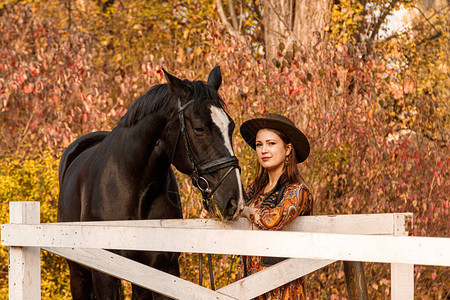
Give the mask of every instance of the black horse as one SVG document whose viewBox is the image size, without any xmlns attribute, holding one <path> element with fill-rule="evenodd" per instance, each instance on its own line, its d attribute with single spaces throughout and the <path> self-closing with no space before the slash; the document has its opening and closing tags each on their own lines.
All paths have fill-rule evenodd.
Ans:
<svg viewBox="0 0 450 300">
<path fill-rule="evenodd" d="M 176 179 L 170 165 L 174 165 L 180 172 L 190 175 L 194 185 L 202 191 L 204 207 L 221 219 L 236 220 L 244 207 L 244 197 L 238 164 L 232 148 L 232 135 L 235 125 L 223 108 L 224 103 L 217 93 L 222 81 L 220 67 L 215 67 L 209 75 L 208 82 L 181 80 L 164 71 L 168 83 L 154 86 L 136 101 L 112 131 L 94 132 L 81 137 L 69 146 L 62 155 L 59 171 L 60 191 L 58 210 L 58 222 L 110 220 L 173 219 L 182 218 L 181 204 Z M 88 269 L 69 261 L 71 291 L 74 299 L 118 299 L 120 295 L 120 280 Z M 179 277 L 178 253 L 131 251 L 116 251 L 122 255 Z M 165 299 L 166 297 L 133 285 L 133 299 Z"/>
</svg>

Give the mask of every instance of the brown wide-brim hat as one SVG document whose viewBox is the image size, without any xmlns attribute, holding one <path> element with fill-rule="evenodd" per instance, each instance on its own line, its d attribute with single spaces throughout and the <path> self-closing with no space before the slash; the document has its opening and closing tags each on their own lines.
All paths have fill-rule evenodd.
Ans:
<svg viewBox="0 0 450 300">
<path fill-rule="evenodd" d="M 294 148 L 297 157 L 298 163 L 305 161 L 309 155 L 310 151 L 310 146 L 308 140 L 301 130 L 298 129 L 292 121 L 288 118 L 279 114 L 274 113 L 270 113 L 264 118 L 257 118 L 248 120 L 241 125 L 240 130 L 242 136 L 249 146 L 255 149 L 256 147 L 256 136 L 258 131 L 262 129 L 275 129 L 285 134 L 290 140 Z"/>
</svg>

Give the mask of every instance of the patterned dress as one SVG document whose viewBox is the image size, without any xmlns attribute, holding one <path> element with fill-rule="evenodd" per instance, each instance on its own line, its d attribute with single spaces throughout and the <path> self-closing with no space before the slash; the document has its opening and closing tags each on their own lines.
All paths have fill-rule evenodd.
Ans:
<svg viewBox="0 0 450 300">
<path fill-rule="evenodd" d="M 293 220 L 298 216 L 303 215 L 310 215 L 312 211 L 312 196 L 308 188 L 303 183 L 287 184 L 282 198 L 278 205 L 272 208 L 266 207 L 260 207 L 267 194 L 260 195 L 255 201 L 256 212 L 251 217 L 253 223 L 257 228 L 265 230 L 282 230 Z M 278 288 L 256 298 L 258 300 L 276 300 L 281 299 L 285 300 L 306 299 L 302 277 Z M 250 275 L 267 268 L 261 265 L 261 257 L 257 256 L 244 256 L 247 267 L 247 274 Z M 241 259 L 238 275 L 239 279 L 244 277 L 243 259 Z M 247 190 L 248 195 L 252 188 L 251 184 Z"/>
</svg>

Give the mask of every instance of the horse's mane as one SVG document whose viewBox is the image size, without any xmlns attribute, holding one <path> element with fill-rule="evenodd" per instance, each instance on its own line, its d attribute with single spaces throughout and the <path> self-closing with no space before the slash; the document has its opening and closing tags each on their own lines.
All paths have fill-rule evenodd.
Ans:
<svg viewBox="0 0 450 300">
<path fill-rule="evenodd" d="M 154 86 L 148 91 L 134 102 L 125 115 L 121 119 L 118 125 L 124 127 L 129 127 L 135 124 L 146 116 L 166 106 L 170 99 L 176 97 L 172 94 L 170 92 L 167 84 L 159 84 Z M 201 102 L 206 101 L 214 106 L 224 107 L 225 104 L 218 94 L 216 90 L 202 81 L 195 81 L 183 80 L 185 84 L 189 85 L 193 90 L 194 106 L 197 107 Z"/>
</svg>

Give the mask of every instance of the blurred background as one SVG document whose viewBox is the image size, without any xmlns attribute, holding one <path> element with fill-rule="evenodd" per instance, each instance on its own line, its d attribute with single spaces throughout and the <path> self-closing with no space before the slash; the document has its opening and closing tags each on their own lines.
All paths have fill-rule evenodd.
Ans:
<svg viewBox="0 0 450 300">
<path fill-rule="evenodd" d="M 65 148 L 78 137 L 92 131 L 113 129 L 132 103 L 153 85 L 165 82 L 161 67 L 179 77 L 194 80 L 206 80 L 211 68 L 221 65 L 223 83 L 219 93 L 226 103 L 226 109 L 237 125 L 234 137 L 234 148 L 241 165 L 243 182 L 246 186 L 254 175 L 254 154 L 238 133 L 240 124 L 247 119 L 275 112 L 288 116 L 304 131 L 311 143 L 311 156 L 299 167 L 314 194 L 314 214 L 344 214 L 414 212 L 414 235 L 449 237 L 449 84 L 449 2 L 444 0 L 322 0 L 318 1 L 272 0 L 171 0 L 161 1 L 139 0 L 52 0 L 44 1 L 0 0 L 0 223 L 9 223 L 8 201 L 41 201 L 41 222 L 55 222 L 58 196 L 57 171 L 60 157 Z M 347 299 L 347 294 L 342 263 L 338 262 L 307 277 L 309 299 Z M 70 299 L 68 269 L 63 259 L 42 251 L 42 299 Z M 420 299 L 448 299 L 450 294 L 450 270 L 444 267 L 415 266 L 415 298 Z M 390 299 L 390 266 L 386 264 L 365 263 L 369 299 Z M 187 177 L 177 172 L 185 218 L 198 218 L 201 211 L 201 196 Z M 214 271 L 217 289 L 227 284 L 232 256 L 214 255 Z M 180 258 L 182 278 L 198 282 L 198 256 L 185 252 Z M 8 247 L 0 247 L 0 299 L 8 298 Z M 123 281 L 123 294 L 129 298 L 130 285 Z M 230 281 L 237 277 L 235 260 Z"/>
</svg>

